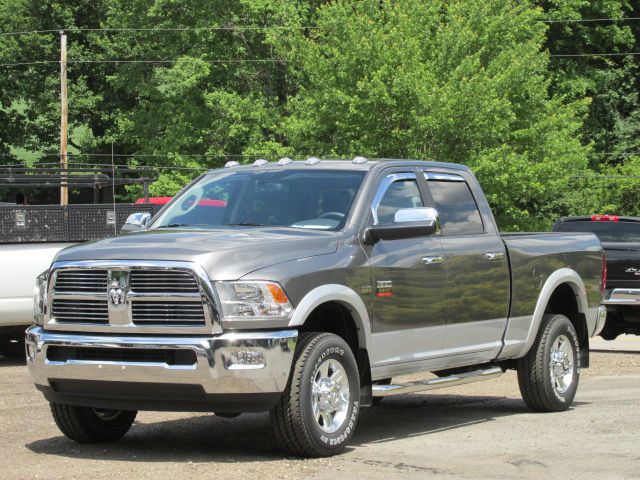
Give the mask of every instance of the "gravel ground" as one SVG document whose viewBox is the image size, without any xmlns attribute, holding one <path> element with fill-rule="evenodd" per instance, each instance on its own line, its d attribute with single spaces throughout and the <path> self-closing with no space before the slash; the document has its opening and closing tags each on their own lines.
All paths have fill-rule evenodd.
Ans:
<svg viewBox="0 0 640 480">
<path fill-rule="evenodd" d="M 564 479 L 596 478 L 601 479 L 640 478 L 640 453 L 638 443 L 640 427 L 640 337 L 627 337 L 617 342 L 593 342 L 592 368 L 583 371 L 575 404 L 571 411 L 554 414 L 534 414 L 527 411 L 520 397 L 515 373 L 509 372 L 498 379 L 434 392 L 387 398 L 380 406 L 363 411 L 356 433 L 350 445 L 342 455 L 327 459 L 302 460 L 284 456 L 272 437 L 267 414 L 245 415 L 235 419 L 222 419 L 213 415 L 142 412 L 130 432 L 119 442 L 106 445 L 78 445 L 64 438 L 57 429 L 49 413 L 47 404 L 31 384 L 24 364 L 0 357 L 0 453 L 0 479 L 100 479 L 123 478 L 140 479 L 243 478 L 277 479 L 396 478 L 424 478 L 441 475 L 445 478 L 544 478 L 552 475 Z"/>
</svg>

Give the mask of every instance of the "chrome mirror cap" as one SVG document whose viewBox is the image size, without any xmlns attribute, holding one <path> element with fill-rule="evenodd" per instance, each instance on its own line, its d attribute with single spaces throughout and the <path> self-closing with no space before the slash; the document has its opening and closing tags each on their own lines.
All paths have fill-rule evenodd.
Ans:
<svg viewBox="0 0 640 480">
<path fill-rule="evenodd" d="M 415 208 L 407 208 L 396 210 L 394 218 L 394 224 L 413 222 L 421 222 L 430 225 L 435 225 L 438 218 L 438 213 L 436 209 L 429 207 L 417 207 Z"/>
<path fill-rule="evenodd" d="M 136 231 L 144 230 L 149 223 L 152 217 L 150 213 L 146 212 L 137 212 L 139 213 L 134 213 L 128 216 L 126 221 L 122 228 L 121 227 L 120 233 L 126 233 Z"/>
</svg>

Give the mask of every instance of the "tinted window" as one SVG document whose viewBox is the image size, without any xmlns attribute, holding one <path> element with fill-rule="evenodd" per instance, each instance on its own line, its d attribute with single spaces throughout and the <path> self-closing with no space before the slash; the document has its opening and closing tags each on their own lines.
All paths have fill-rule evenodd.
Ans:
<svg viewBox="0 0 640 480">
<path fill-rule="evenodd" d="M 481 217 L 474 199 L 466 182 L 436 181 L 433 180 L 428 182 L 431 193 L 435 202 L 439 217 L 442 230 L 445 235 L 475 234 L 483 232 L 483 225 Z"/>
<path fill-rule="evenodd" d="M 640 223 L 629 222 L 589 221 L 572 221 L 568 222 L 564 222 L 556 226 L 553 230 L 564 232 L 594 232 L 601 242 L 640 242 Z"/>
<path fill-rule="evenodd" d="M 176 226 L 197 228 L 228 227 L 276 226 L 328 230 L 337 230 L 343 226 L 365 172 L 289 170 L 229 172 L 207 175 L 176 199 L 152 228 Z"/>
<path fill-rule="evenodd" d="M 386 191 L 377 209 L 378 223 L 383 224 L 393 223 L 396 211 L 400 209 L 407 208 L 424 207 L 420 194 L 416 179 L 407 179 L 405 180 L 398 180 L 392 183 Z"/>
</svg>

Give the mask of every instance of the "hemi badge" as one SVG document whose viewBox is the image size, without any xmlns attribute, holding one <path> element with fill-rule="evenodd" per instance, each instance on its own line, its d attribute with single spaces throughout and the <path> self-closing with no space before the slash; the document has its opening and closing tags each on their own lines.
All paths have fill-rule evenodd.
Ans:
<svg viewBox="0 0 640 480">
<path fill-rule="evenodd" d="M 392 281 L 376 281 L 376 297 L 380 298 L 381 297 L 389 297 L 393 296 Z"/>
</svg>

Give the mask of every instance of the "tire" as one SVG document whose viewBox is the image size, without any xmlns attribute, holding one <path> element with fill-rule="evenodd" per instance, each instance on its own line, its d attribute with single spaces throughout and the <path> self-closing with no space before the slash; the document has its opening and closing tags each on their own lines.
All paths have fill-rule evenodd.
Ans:
<svg viewBox="0 0 640 480">
<path fill-rule="evenodd" d="M 127 433 L 133 423 L 137 413 L 136 411 L 98 409 L 55 403 L 50 404 L 53 417 L 58 427 L 64 435 L 70 439 L 80 443 L 96 443 L 109 442 L 117 440 Z"/>
<path fill-rule="evenodd" d="M 544 316 L 535 341 L 527 355 L 519 360 L 517 366 L 519 386 L 524 401 L 529 409 L 538 412 L 555 412 L 567 410 L 572 404 L 578 387 L 580 372 L 580 347 L 577 334 L 574 327 L 568 318 L 563 315 L 551 314 Z"/>
<path fill-rule="evenodd" d="M 300 335 L 298 341 L 288 384 L 278 404 L 271 411 L 271 422 L 276 436 L 285 449 L 297 456 L 310 457 L 322 457 L 334 455 L 342 451 L 353 435 L 358 420 L 360 388 L 358 368 L 351 349 L 343 339 L 335 335 L 327 333 L 308 332 Z"/>
<path fill-rule="evenodd" d="M 1 354 L 8 358 L 26 358 L 25 349 L 24 339 L 22 338 L 4 337 L 0 339 L 0 354 Z"/>
</svg>

